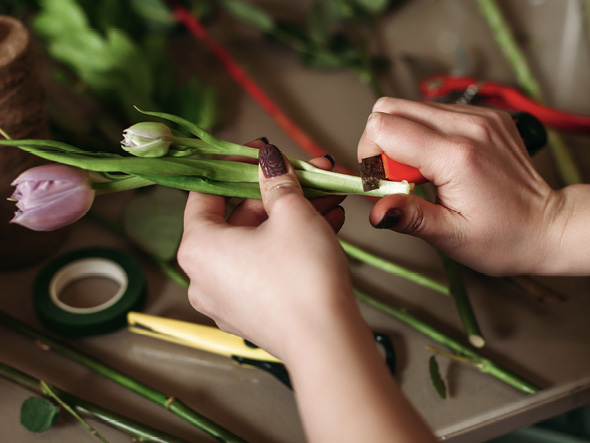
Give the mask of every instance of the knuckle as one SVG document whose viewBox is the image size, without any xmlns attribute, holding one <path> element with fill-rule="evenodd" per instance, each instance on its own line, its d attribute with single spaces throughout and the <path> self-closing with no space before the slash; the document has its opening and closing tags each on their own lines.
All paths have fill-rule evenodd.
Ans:
<svg viewBox="0 0 590 443">
<path fill-rule="evenodd" d="M 267 190 L 268 195 L 273 193 L 277 193 L 277 195 L 283 195 L 287 196 L 288 195 L 299 194 L 299 187 L 294 181 L 290 180 L 286 180 L 278 183 L 268 183 Z"/>
<path fill-rule="evenodd" d="M 296 201 L 301 199 L 303 195 L 303 192 L 296 182 L 290 181 L 283 181 L 279 183 L 273 183 L 266 189 L 264 201 L 265 206 L 268 211 L 271 207 L 275 208 L 284 205 L 290 206 L 296 203 Z"/>
<path fill-rule="evenodd" d="M 369 117 L 365 128 L 365 132 L 369 140 L 376 140 L 379 138 L 384 127 L 385 126 L 386 114 L 381 112 L 372 112 Z"/>
<path fill-rule="evenodd" d="M 465 137 L 455 137 L 452 141 L 453 155 L 454 163 L 462 168 L 467 167 L 476 163 L 477 157 L 477 153 L 478 149 L 477 145 L 471 138 Z"/>
<path fill-rule="evenodd" d="M 187 242 L 181 241 L 177 251 L 177 261 L 179 266 L 186 272 L 190 267 L 189 264 L 194 261 L 194 257 L 193 249 L 187 246 Z"/>
<path fill-rule="evenodd" d="M 386 110 L 391 110 L 395 105 L 397 101 L 395 98 L 389 97 L 381 97 L 376 100 L 376 101 L 374 105 L 373 104 L 372 112 L 383 112 Z"/>
<path fill-rule="evenodd" d="M 272 192 L 266 202 L 272 207 L 273 211 L 286 214 L 290 214 L 296 207 L 299 211 L 302 207 L 302 204 L 311 206 L 313 209 L 313 205 L 309 201 L 304 198 L 300 190 L 296 188 L 285 187 L 281 187 Z"/>
<path fill-rule="evenodd" d="M 202 293 L 192 281 L 191 282 L 188 292 L 188 300 L 191 306 L 197 311 L 212 318 L 213 314 L 213 310 L 211 304 L 205 294 Z"/>
<path fill-rule="evenodd" d="M 489 120 L 494 123 L 500 124 L 507 122 L 512 122 L 512 118 L 508 112 L 503 110 L 484 107 L 482 109 L 483 113 L 482 114 Z"/>
<path fill-rule="evenodd" d="M 410 214 L 404 225 L 404 233 L 412 235 L 419 235 L 423 231 L 424 227 L 425 219 L 423 210 L 418 204 Z"/>
<path fill-rule="evenodd" d="M 489 142 L 493 137 L 492 135 L 494 131 L 494 123 L 493 119 L 488 116 L 478 115 L 470 116 L 470 131 L 472 136 L 477 140 L 485 142 Z"/>
</svg>

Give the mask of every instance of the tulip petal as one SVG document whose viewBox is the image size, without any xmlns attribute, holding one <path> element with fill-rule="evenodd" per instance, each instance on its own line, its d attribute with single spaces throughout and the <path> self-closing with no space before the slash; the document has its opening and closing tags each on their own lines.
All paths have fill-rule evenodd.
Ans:
<svg viewBox="0 0 590 443">
<path fill-rule="evenodd" d="M 78 168 L 56 164 L 52 164 L 29 169 L 21 174 L 12 183 L 16 188 L 11 198 L 17 201 L 16 205 L 17 210 L 11 223 L 15 223 L 36 231 L 48 231 L 57 229 L 75 222 L 85 215 L 92 205 L 95 194 L 88 173 Z"/>
</svg>

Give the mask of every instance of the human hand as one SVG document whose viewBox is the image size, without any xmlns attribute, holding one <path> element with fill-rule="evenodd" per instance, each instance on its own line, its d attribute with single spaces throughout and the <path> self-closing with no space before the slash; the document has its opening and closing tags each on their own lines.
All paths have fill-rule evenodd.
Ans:
<svg viewBox="0 0 590 443">
<path fill-rule="evenodd" d="M 512 120 L 507 113 L 477 106 L 429 104 L 390 98 L 377 100 L 359 143 L 358 160 L 385 152 L 392 159 L 418 168 L 424 176 L 436 186 L 437 198 L 433 204 L 414 195 L 406 196 L 392 195 L 379 200 L 371 211 L 370 222 L 375 227 L 388 229 L 422 238 L 454 259 L 482 272 L 493 274 L 536 273 L 553 272 L 560 239 L 565 228 L 564 194 L 552 190 L 534 168 Z"/>
<path fill-rule="evenodd" d="M 334 208 L 327 211 L 325 218 L 304 196 L 293 169 L 275 146 L 267 145 L 260 149 L 260 180 L 263 208 L 248 200 L 226 220 L 226 203 L 223 197 L 196 193 L 190 193 L 185 211 L 185 228 L 178 254 L 179 263 L 191 279 L 188 296 L 195 309 L 212 318 L 221 329 L 247 339 L 282 359 L 288 359 L 289 345 L 322 332 L 327 316 L 337 315 L 342 308 L 355 309 L 347 261 L 334 232 L 334 222 L 343 218 L 342 209 Z"/>
<path fill-rule="evenodd" d="M 259 152 L 259 178 L 264 214 L 252 215 L 249 201 L 232 221 L 224 219 L 226 207 L 223 197 L 194 193 L 190 194 L 185 211 L 185 229 L 178 254 L 179 263 L 190 277 L 189 299 L 194 308 L 212 318 L 221 329 L 249 340 L 282 360 L 288 368 L 308 441 L 416 441 L 426 442 L 435 441 L 427 426 L 404 397 L 378 352 L 368 324 L 364 321 L 353 294 L 347 259 L 335 235 L 333 227 L 304 196 L 292 166 L 274 145 L 264 145 Z M 359 403 L 373 406 L 359 410 Z M 352 413 L 356 420 L 346 422 Z"/>
<path fill-rule="evenodd" d="M 268 218 L 262 200 L 247 199 L 238 204 L 226 219 L 228 223 L 235 226 L 257 226 Z M 339 232 L 344 223 L 344 211 L 340 204 L 346 197 L 342 195 L 329 196 L 314 198 L 310 201 L 317 211 L 324 216 L 335 232 Z M 335 161 L 331 155 L 310 159 L 309 163 L 318 168 L 326 170 L 330 170 L 335 166 Z M 247 146 L 259 149 L 267 143 L 267 140 L 261 138 L 245 144 Z M 258 161 L 250 158 L 241 158 L 236 160 L 254 163 Z"/>
</svg>

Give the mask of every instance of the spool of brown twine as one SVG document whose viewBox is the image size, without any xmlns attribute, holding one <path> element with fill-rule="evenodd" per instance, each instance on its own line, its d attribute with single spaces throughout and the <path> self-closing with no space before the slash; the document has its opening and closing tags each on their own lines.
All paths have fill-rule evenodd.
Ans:
<svg viewBox="0 0 590 443">
<path fill-rule="evenodd" d="M 45 92 L 36 67 L 35 52 L 30 34 L 22 22 L 12 17 L 0 15 L 0 126 L 12 139 L 38 138 L 49 139 L 49 132 L 45 106 Z M 65 238 L 66 229 L 49 232 L 35 232 L 21 226 L 9 223 L 16 209 L 14 202 L 7 201 L 14 189 L 10 184 L 22 171 L 43 164 L 44 160 L 13 147 L 0 147 L 0 269 L 11 269 L 31 264 L 53 253 Z"/>
</svg>

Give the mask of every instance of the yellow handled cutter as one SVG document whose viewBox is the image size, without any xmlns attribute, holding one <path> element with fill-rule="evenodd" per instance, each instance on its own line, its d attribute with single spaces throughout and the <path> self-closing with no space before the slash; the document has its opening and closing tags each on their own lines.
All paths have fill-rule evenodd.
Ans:
<svg viewBox="0 0 590 443">
<path fill-rule="evenodd" d="M 280 360 L 253 344 L 235 335 L 226 333 L 217 328 L 184 321 L 135 312 L 128 312 L 127 319 L 130 331 L 141 334 L 225 356 L 231 358 L 240 364 L 257 367 L 270 373 L 290 388 L 292 388 L 287 369 Z M 395 374 L 395 365 L 396 361 L 394 348 L 388 336 L 383 334 L 374 333 L 376 343 L 381 346 L 385 360 L 392 374 Z"/>
<path fill-rule="evenodd" d="M 241 364 L 260 368 L 272 374 L 289 387 L 291 386 L 287 371 L 283 363 L 278 359 L 262 349 L 235 335 L 223 332 L 219 328 L 194 323 L 136 312 L 128 312 L 127 319 L 130 331 L 140 334 L 228 357 Z"/>
</svg>

